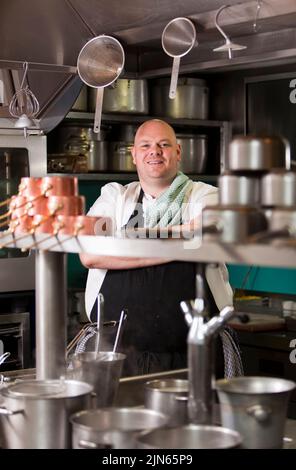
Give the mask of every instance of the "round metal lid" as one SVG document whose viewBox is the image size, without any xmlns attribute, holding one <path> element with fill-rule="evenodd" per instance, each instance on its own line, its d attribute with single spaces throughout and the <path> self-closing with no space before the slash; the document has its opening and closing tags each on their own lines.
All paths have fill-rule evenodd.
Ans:
<svg viewBox="0 0 296 470">
<path fill-rule="evenodd" d="M 34 398 L 39 397 L 50 397 L 58 395 L 65 391 L 65 384 L 61 381 L 26 381 L 22 382 L 19 382 L 10 386 L 7 390 L 7 394 L 12 397 L 30 397 Z"/>
</svg>

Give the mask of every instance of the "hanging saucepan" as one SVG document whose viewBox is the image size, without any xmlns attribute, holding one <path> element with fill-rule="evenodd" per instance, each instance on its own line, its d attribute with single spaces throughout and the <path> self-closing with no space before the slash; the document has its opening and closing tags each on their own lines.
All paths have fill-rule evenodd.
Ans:
<svg viewBox="0 0 296 470">
<path fill-rule="evenodd" d="M 162 34 L 162 46 L 166 54 L 173 57 L 173 64 L 169 94 L 169 98 L 174 99 L 176 94 L 180 62 L 180 58 L 187 54 L 193 47 L 196 42 L 196 32 L 194 24 L 188 18 L 180 17 L 172 20 L 165 27 Z"/>
<path fill-rule="evenodd" d="M 101 35 L 88 41 L 79 53 L 77 64 L 78 73 L 82 81 L 87 85 L 94 88 L 97 88 L 96 109 L 95 113 L 94 132 L 99 134 L 100 130 L 103 97 L 104 87 L 111 85 L 119 76 L 121 74 L 125 60 L 125 56 L 123 48 L 119 41 L 113 37 L 105 35 Z"/>
</svg>

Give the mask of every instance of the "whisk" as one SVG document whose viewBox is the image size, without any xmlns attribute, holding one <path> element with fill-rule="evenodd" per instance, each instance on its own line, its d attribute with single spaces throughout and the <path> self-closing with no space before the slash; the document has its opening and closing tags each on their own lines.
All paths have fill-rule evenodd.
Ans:
<svg viewBox="0 0 296 470">
<path fill-rule="evenodd" d="M 20 128 L 24 128 L 24 132 L 25 138 L 27 135 L 27 128 L 35 125 L 31 118 L 35 117 L 39 111 L 40 106 L 38 100 L 30 89 L 28 85 L 24 86 L 28 70 L 28 62 L 24 62 L 23 66 L 24 70 L 24 73 L 20 87 L 20 88 L 13 96 L 9 105 L 9 111 L 11 115 L 17 119 L 14 127 Z"/>
</svg>

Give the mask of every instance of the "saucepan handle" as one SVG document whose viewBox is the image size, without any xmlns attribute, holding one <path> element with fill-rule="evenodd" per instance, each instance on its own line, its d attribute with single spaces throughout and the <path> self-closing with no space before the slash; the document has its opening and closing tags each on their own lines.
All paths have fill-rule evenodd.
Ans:
<svg viewBox="0 0 296 470">
<path fill-rule="evenodd" d="M 93 129 L 95 133 L 100 133 L 101 123 L 102 109 L 103 99 L 104 89 L 103 87 L 99 87 L 97 88 L 96 103 L 95 115 L 94 124 L 94 129 Z"/>
<path fill-rule="evenodd" d="M 13 416 L 11 415 L 17 414 L 25 412 L 24 411 L 23 409 L 17 410 L 8 410 L 8 409 L 4 407 L 0 407 L 0 415 Z"/>
<path fill-rule="evenodd" d="M 114 448 L 110 445 L 108 444 L 99 444 L 91 441 L 81 440 L 80 440 L 78 444 L 80 448 L 89 449 L 110 449 Z"/>
</svg>

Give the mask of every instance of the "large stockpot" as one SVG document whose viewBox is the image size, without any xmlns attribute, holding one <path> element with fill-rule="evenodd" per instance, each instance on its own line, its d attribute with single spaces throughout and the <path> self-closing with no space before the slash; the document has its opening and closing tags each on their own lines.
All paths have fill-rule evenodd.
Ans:
<svg viewBox="0 0 296 470">
<path fill-rule="evenodd" d="M 137 448 L 148 449 L 223 449 L 236 448 L 240 446 L 242 440 L 239 433 L 230 429 L 215 426 L 199 425 L 190 424 L 186 426 L 164 429 L 166 428 L 157 429 L 153 431 L 146 431 L 139 434 L 136 440 L 137 444 Z"/>
<path fill-rule="evenodd" d="M 168 416 L 169 420 L 167 425 L 171 427 L 184 425 L 188 423 L 188 414 L 187 410 L 188 398 L 188 380 L 172 379 L 168 379 L 164 380 L 154 380 L 145 383 L 144 390 L 144 404 L 147 409 L 152 409 Z"/>
<path fill-rule="evenodd" d="M 80 410 L 87 409 L 91 407 L 91 394 L 93 387 L 87 383 L 65 380 L 46 380 L 42 381 L 26 381 L 15 383 L 1 390 L 1 395 L 3 399 L 0 410 L 3 444 L 5 448 L 16 449 L 57 449 L 71 448 L 71 429 L 69 419 L 70 415 Z"/>
<path fill-rule="evenodd" d="M 243 439 L 242 446 L 245 448 L 282 448 L 289 395 L 296 385 L 294 382 L 278 378 L 266 377 L 237 377 L 230 379 L 217 380 L 216 387 L 220 403 L 222 425 L 234 430 L 240 433 Z"/>
<path fill-rule="evenodd" d="M 287 142 L 283 139 L 277 136 L 265 136 L 247 135 L 245 136 L 237 136 L 231 141 L 229 151 L 229 170 L 235 172 L 244 172 L 249 171 L 263 173 L 276 168 L 283 168 L 290 169 L 290 152 Z"/>
<path fill-rule="evenodd" d="M 151 106 L 153 115 L 160 116 L 166 116 L 174 118 L 203 119 L 207 119 L 209 106 L 208 99 L 208 89 L 205 80 L 193 78 L 179 77 L 175 100 L 169 98 L 170 80 L 165 78 L 157 79 L 153 84 L 151 90 Z"/>
<path fill-rule="evenodd" d="M 296 207 L 296 173 L 292 172 L 282 172 L 271 172 L 263 176 L 261 182 L 261 202 L 263 206 L 270 207 Z"/>
<path fill-rule="evenodd" d="M 215 205 L 217 206 L 209 206 L 203 209 L 202 216 L 202 222 L 203 238 L 207 240 L 218 239 L 225 243 L 243 243 L 247 242 L 250 236 L 266 230 L 267 228 L 267 220 L 264 212 L 252 207 L 244 206 L 246 207 Z"/>
<path fill-rule="evenodd" d="M 143 79 L 118 79 L 109 87 L 105 88 L 103 103 L 103 113 L 115 113 L 148 114 L 148 91 L 147 80 Z M 96 99 L 94 91 L 90 89 L 90 95 L 89 106 L 91 111 L 94 111 Z"/>
<path fill-rule="evenodd" d="M 179 165 L 179 169 L 186 174 L 199 174 L 204 173 L 207 161 L 207 135 L 176 134 L 177 142 L 181 147 L 181 160 Z"/>
<path fill-rule="evenodd" d="M 256 206 L 260 204 L 260 179 L 255 177 L 248 176 L 244 176 L 228 174 L 224 174 L 218 178 L 219 196 L 219 204 L 226 206 L 231 206 L 235 205 L 240 206 Z"/>
</svg>

